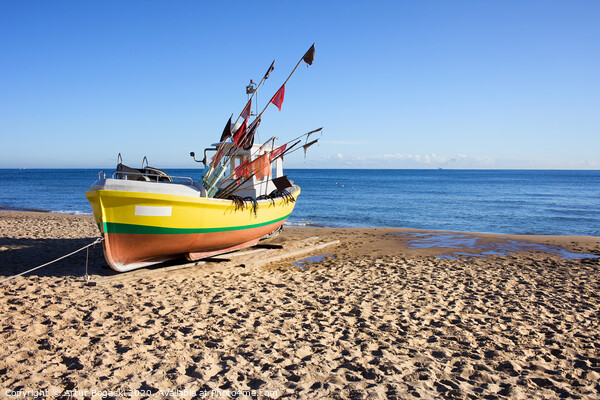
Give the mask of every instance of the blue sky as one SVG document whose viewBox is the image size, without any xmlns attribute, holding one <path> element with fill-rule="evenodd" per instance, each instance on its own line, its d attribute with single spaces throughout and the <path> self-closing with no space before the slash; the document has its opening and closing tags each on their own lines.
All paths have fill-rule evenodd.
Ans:
<svg viewBox="0 0 600 400">
<path fill-rule="evenodd" d="M 600 2 L 596 1 L 287 1 L 70 1 L 24 2 L 0 0 L 0 39 L 2 54 L 0 65 L 0 168 L 28 168 L 113 167 L 119 151 L 129 165 L 138 166 L 145 154 L 155 167 L 196 167 L 188 155 L 217 140 L 230 114 L 238 114 L 246 103 L 245 87 L 250 79 L 259 80 L 275 58 L 275 69 L 257 96 L 261 109 L 312 43 L 316 43 L 316 58 L 311 68 L 301 65 L 286 87 L 282 112 L 271 106 L 264 115 L 259 134 L 262 139 L 277 135 L 282 142 L 323 125 L 322 141 L 310 149 L 305 161 L 301 152 L 286 158 L 286 167 L 316 168 L 497 168 L 600 169 Z"/>
</svg>

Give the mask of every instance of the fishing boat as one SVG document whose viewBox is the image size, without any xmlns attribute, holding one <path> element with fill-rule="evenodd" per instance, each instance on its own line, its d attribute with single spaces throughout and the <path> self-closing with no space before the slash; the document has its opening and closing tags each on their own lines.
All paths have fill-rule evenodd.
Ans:
<svg viewBox="0 0 600 400">
<path fill-rule="evenodd" d="M 172 175 L 162 170 L 149 166 L 145 157 L 140 169 L 125 166 L 119 153 L 116 170 L 109 177 L 102 172 L 86 194 L 102 237 L 105 259 L 112 269 L 122 272 L 182 257 L 193 261 L 256 245 L 259 241 L 278 233 L 293 210 L 301 190 L 283 172 L 283 156 L 301 148 L 307 148 L 319 139 L 309 142 L 310 135 L 322 130 L 314 130 L 280 146 L 275 146 L 275 137 L 261 144 L 254 144 L 254 137 L 262 115 L 269 104 L 275 104 L 280 110 L 286 81 L 263 110 L 252 123 L 247 124 L 251 116 L 250 106 L 255 93 L 273 69 L 273 63 L 258 86 L 254 85 L 248 93 L 250 97 L 239 118 L 242 122 L 229 120 L 219 142 L 204 149 L 204 159 L 197 161 L 194 152 L 190 153 L 194 160 L 205 164 L 200 179 Z M 314 57 L 314 44 L 295 67 L 290 77 L 302 61 L 310 65 Z M 298 147 L 304 136 L 306 142 Z"/>
</svg>

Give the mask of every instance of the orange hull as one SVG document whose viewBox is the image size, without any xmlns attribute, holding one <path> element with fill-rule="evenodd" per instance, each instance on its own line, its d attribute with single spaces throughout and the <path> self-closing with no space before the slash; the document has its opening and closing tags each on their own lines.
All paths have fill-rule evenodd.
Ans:
<svg viewBox="0 0 600 400">
<path fill-rule="evenodd" d="M 279 221 L 268 225 L 236 231 L 183 234 L 143 234 L 121 233 L 104 233 L 104 249 L 106 260 L 113 269 L 120 270 L 127 265 L 129 270 L 134 264 L 137 268 L 181 257 L 185 257 L 192 261 L 236 250 L 257 244 L 260 238 L 269 234 L 281 227 L 284 221 Z"/>
</svg>

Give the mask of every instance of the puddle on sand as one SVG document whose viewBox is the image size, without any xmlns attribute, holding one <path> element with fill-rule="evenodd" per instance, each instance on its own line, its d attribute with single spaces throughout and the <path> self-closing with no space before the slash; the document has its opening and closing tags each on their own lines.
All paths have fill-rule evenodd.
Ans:
<svg viewBox="0 0 600 400">
<path fill-rule="evenodd" d="M 544 245 L 502 238 L 490 238 L 486 240 L 481 238 L 463 234 L 435 232 L 429 233 L 405 233 L 400 232 L 393 234 L 396 236 L 403 236 L 407 238 L 408 249 L 454 248 L 464 250 L 460 252 L 454 252 L 435 256 L 441 259 L 458 259 L 461 257 L 484 257 L 494 255 L 506 256 L 506 255 L 517 252 L 540 252 L 558 255 L 565 259 L 600 258 L 597 255 L 585 253 L 574 253 L 557 246 Z M 472 250 L 473 253 L 463 252 Z"/>
<path fill-rule="evenodd" d="M 409 248 L 422 249 L 437 247 L 452 248 L 476 248 L 478 239 L 469 235 L 445 233 L 435 233 L 431 234 L 421 233 L 407 234 L 408 237 L 416 238 L 413 240 L 409 240 L 408 243 L 410 243 Z"/>
<path fill-rule="evenodd" d="M 436 256 L 436 258 L 441 259 L 460 260 L 458 259 L 460 258 L 452 256 L 448 254 L 446 254 L 442 255 Z"/>
<path fill-rule="evenodd" d="M 306 270 L 307 267 L 315 263 L 319 263 L 329 258 L 333 259 L 336 257 L 332 254 L 329 254 L 325 255 L 318 255 L 307 257 L 297 261 L 293 262 L 292 264 L 297 266 L 303 270 Z"/>
</svg>

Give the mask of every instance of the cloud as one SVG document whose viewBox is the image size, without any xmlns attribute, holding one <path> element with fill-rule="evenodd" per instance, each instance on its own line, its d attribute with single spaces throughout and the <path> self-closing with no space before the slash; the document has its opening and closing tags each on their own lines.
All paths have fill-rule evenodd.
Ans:
<svg viewBox="0 0 600 400">
<path fill-rule="evenodd" d="M 600 160 L 583 160 L 576 162 L 569 162 L 536 158 L 522 159 L 493 157 L 460 153 L 453 155 L 442 155 L 435 153 L 389 153 L 365 155 L 364 154 L 332 153 L 317 159 L 309 159 L 309 163 L 321 168 L 388 168 L 392 169 L 413 168 L 445 168 L 468 169 L 493 169 L 497 168 L 510 169 L 600 169 Z M 306 166 L 306 162 L 302 165 Z"/>
<path fill-rule="evenodd" d="M 428 154 L 413 154 L 397 153 L 395 154 L 383 154 L 380 158 L 390 161 L 397 160 L 410 160 L 415 162 L 429 165 L 433 164 L 440 165 L 449 165 L 468 158 L 466 155 L 462 154 L 452 157 L 439 156 L 434 153 Z"/>
<path fill-rule="evenodd" d="M 345 156 L 341 153 L 335 153 L 337 154 L 332 154 L 324 156 L 322 159 L 322 160 L 331 161 L 337 161 L 344 160 Z"/>
<path fill-rule="evenodd" d="M 367 145 L 370 143 L 367 141 L 321 141 L 322 144 L 326 144 L 345 145 Z"/>
</svg>

